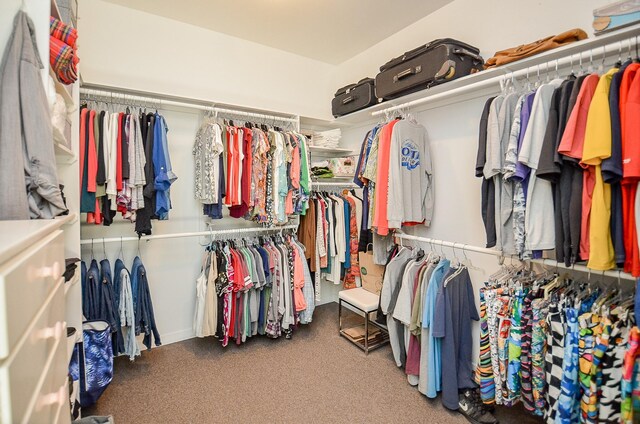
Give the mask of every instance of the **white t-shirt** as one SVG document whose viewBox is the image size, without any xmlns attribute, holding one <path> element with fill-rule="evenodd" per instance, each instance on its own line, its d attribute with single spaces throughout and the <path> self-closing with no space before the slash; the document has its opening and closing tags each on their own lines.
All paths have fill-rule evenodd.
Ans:
<svg viewBox="0 0 640 424">
<path fill-rule="evenodd" d="M 551 100 L 554 90 L 561 85 L 562 79 L 556 79 L 539 87 L 536 93 L 532 107 L 531 113 L 518 158 L 520 162 L 531 168 L 526 201 L 525 225 L 526 245 L 527 250 L 546 250 L 555 248 L 555 227 L 552 186 L 551 182 L 537 178 L 536 173 L 548 121 Z"/>
</svg>

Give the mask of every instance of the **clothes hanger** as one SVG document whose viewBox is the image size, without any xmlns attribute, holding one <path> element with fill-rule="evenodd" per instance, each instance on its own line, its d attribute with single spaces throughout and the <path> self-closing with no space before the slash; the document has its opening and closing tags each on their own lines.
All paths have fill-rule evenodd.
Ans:
<svg viewBox="0 0 640 424">
<path fill-rule="evenodd" d="M 142 259 L 141 255 L 140 244 L 141 237 L 139 235 L 137 243 L 137 256 L 141 259 Z"/>
<path fill-rule="evenodd" d="M 122 260 L 124 263 L 123 246 L 123 239 L 121 235 L 120 240 L 120 249 L 118 254 L 118 258 Z"/>
</svg>

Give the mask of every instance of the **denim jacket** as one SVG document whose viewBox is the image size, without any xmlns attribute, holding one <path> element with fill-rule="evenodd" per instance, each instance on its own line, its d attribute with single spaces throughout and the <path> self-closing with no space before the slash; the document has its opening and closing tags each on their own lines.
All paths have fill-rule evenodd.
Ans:
<svg viewBox="0 0 640 424">
<path fill-rule="evenodd" d="M 149 349 L 151 349 L 152 343 L 152 334 L 157 347 L 161 345 L 160 336 L 156 326 L 152 302 L 149 289 L 146 270 L 140 258 L 136 257 L 134 260 L 131 275 L 132 281 L 131 281 L 135 314 L 135 331 L 136 335 L 144 333 L 143 344 Z"/>
<path fill-rule="evenodd" d="M 111 271 L 110 263 L 106 258 L 100 262 L 101 276 L 99 287 L 99 309 L 98 316 L 89 319 L 98 319 L 106 321 L 110 325 L 112 333 L 114 345 L 114 348 L 117 347 L 117 337 L 116 332 L 119 327 L 118 318 L 116 313 L 114 299 L 115 297 Z M 115 348 L 113 352 L 118 352 Z"/>
</svg>

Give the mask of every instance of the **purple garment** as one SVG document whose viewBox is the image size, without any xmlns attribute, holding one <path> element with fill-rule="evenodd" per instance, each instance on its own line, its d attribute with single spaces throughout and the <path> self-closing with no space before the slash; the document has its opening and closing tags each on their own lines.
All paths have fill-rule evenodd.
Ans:
<svg viewBox="0 0 640 424">
<path fill-rule="evenodd" d="M 517 154 L 519 155 L 521 149 L 522 143 L 528 124 L 535 95 L 535 91 L 527 96 L 521 110 L 521 124 L 519 138 L 518 137 Z M 530 173 L 530 168 L 520 162 L 516 162 L 516 170 L 513 178 L 521 181 L 522 183 L 525 199 L 527 195 L 529 175 Z"/>
</svg>

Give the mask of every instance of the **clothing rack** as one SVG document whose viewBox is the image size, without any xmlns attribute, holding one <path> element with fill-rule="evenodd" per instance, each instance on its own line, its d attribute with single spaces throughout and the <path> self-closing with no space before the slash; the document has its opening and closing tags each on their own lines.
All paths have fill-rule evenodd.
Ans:
<svg viewBox="0 0 640 424">
<path fill-rule="evenodd" d="M 416 241 L 432 245 L 447 247 L 454 249 L 460 249 L 464 252 L 472 252 L 495 256 L 501 258 L 509 257 L 510 258 L 520 260 L 516 255 L 506 255 L 500 250 L 475 246 L 466 244 L 410 235 L 404 233 L 396 232 L 394 237 L 404 240 L 409 240 Z M 545 266 L 550 266 L 563 269 L 597 275 L 613 277 L 620 279 L 635 281 L 635 277 L 628 273 L 614 270 L 600 271 L 592 270 L 584 265 L 576 264 L 568 267 L 561 263 L 547 259 L 529 259 L 524 261 L 539 264 Z"/>
<path fill-rule="evenodd" d="M 234 236 L 257 232 L 261 233 L 272 232 L 280 232 L 286 230 L 298 229 L 298 225 L 289 224 L 278 227 L 254 227 L 230 229 L 178 233 L 155 235 L 136 237 L 116 237 L 106 238 L 84 239 L 80 241 L 80 245 L 88 245 L 94 243 L 111 243 L 137 241 L 146 241 L 164 239 L 183 238 L 207 236 L 228 235 Z"/>
<path fill-rule="evenodd" d="M 518 61 L 496 68 L 504 73 L 475 82 L 464 84 L 466 78 L 472 81 L 482 77 L 483 72 L 491 72 L 491 70 L 485 71 L 462 78 L 458 81 L 461 86 L 429 96 L 427 89 L 423 97 L 383 109 L 371 112 L 372 116 L 388 115 L 395 111 L 408 109 L 412 107 L 456 96 L 470 92 L 478 92 L 478 97 L 491 94 L 484 91 L 496 86 L 503 87 L 508 80 L 512 81 L 516 78 L 533 76 L 539 79 L 542 64 L 543 73 L 558 73 L 558 68 L 570 65 L 572 70 L 576 64 L 583 70 L 583 62 L 598 65 L 600 61 L 604 64 L 605 58 L 615 53 L 620 58 L 628 52 L 632 53 L 631 44 L 635 42 L 635 50 L 636 56 L 638 49 L 638 33 L 640 25 L 634 25 L 614 32 L 590 39 L 583 40 Z M 529 63 L 539 60 L 543 57 L 547 62 L 539 62 L 535 65 L 523 66 Z M 628 47 L 623 49 L 623 41 L 627 41 Z M 582 57 L 584 53 L 588 53 L 587 58 Z M 452 80 L 448 85 L 456 82 Z"/>
<path fill-rule="evenodd" d="M 147 104 L 159 108 L 162 106 L 169 106 L 199 110 L 223 114 L 256 118 L 278 122 L 285 122 L 295 124 L 295 129 L 299 131 L 300 125 L 300 117 L 296 115 L 287 116 L 246 111 L 238 109 L 218 107 L 212 102 L 199 99 L 165 95 L 159 93 L 131 91 L 123 88 L 115 87 L 107 87 L 97 86 L 94 88 L 90 85 L 84 85 L 79 89 L 83 99 L 88 100 L 96 100 L 93 98 L 99 98 L 103 102 L 108 99 L 107 103 L 118 103 L 113 99 L 121 99 L 123 105 L 130 104 Z"/>
</svg>

